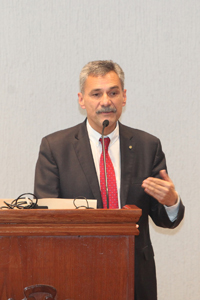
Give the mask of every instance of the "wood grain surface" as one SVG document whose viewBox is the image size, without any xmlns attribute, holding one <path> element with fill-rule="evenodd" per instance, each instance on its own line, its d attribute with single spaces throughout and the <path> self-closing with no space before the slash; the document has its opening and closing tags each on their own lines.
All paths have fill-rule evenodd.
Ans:
<svg viewBox="0 0 200 300">
<path fill-rule="evenodd" d="M 63 300 L 67 299 L 72 300 L 106 300 L 110 299 L 121 300 L 134 300 L 134 232 L 138 235 L 139 232 L 135 224 L 141 214 L 141 210 L 136 209 L 110 210 L 72 210 L 74 211 L 26 210 L 0 211 L 0 300 L 6 300 L 11 297 L 16 300 L 20 300 L 24 297 L 23 292 L 25 287 L 38 284 L 46 284 L 55 287 L 57 291 L 57 300 Z"/>
</svg>

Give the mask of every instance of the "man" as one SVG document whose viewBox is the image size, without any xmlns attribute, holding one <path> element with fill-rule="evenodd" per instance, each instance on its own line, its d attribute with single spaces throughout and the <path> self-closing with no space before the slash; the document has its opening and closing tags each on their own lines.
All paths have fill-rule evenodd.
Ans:
<svg viewBox="0 0 200 300">
<path fill-rule="evenodd" d="M 139 130 L 133 129 L 123 125 L 118 121 L 122 113 L 122 109 L 126 104 L 126 91 L 124 87 L 124 74 L 119 65 L 110 61 L 95 61 L 87 64 L 82 70 L 80 76 L 80 90 L 78 97 L 81 108 L 87 110 L 87 118 L 83 123 L 71 128 L 49 135 L 43 139 L 36 168 L 35 185 L 35 195 L 39 198 L 57 197 L 62 198 L 74 198 L 82 195 L 90 199 L 97 199 L 98 208 L 106 207 L 102 195 L 101 169 L 100 165 L 102 147 L 100 139 L 102 130 L 102 123 L 107 119 L 110 124 L 105 128 L 104 135 L 110 138 L 108 149 L 109 156 L 111 160 L 115 175 L 116 197 L 117 207 L 121 208 L 126 204 L 134 204 L 142 209 L 142 216 L 139 221 L 140 235 L 136 237 L 135 270 L 135 300 L 157 300 L 154 256 L 149 234 L 148 215 L 152 218 L 156 225 L 169 228 L 174 228 L 180 223 L 184 214 L 184 207 L 176 191 L 173 183 L 166 172 L 166 166 L 165 157 L 159 140 L 155 137 Z"/>
</svg>

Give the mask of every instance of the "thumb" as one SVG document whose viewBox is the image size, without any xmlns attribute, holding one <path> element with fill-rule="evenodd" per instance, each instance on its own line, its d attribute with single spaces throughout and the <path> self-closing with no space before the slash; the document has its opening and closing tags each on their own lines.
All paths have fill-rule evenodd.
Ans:
<svg viewBox="0 0 200 300">
<path fill-rule="evenodd" d="M 161 170 L 159 173 L 162 179 L 169 182 L 172 182 L 166 171 L 167 170 Z"/>
</svg>

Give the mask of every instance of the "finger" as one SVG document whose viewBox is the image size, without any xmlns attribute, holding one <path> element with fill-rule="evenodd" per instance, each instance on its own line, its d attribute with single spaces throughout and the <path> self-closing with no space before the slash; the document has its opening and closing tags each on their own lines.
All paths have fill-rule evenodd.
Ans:
<svg viewBox="0 0 200 300">
<path fill-rule="evenodd" d="M 159 191 L 162 191 L 163 189 L 167 189 L 168 187 L 160 185 L 152 181 L 145 181 L 142 185 L 142 187 L 148 189 L 152 191 L 154 190 L 157 191 L 155 190 Z"/>
<path fill-rule="evenodd" d="M 145 192 L 156 198 L 158 197 L 160 198 L 165 197 L 169 190 L 168 189 L 168 188 L 161 187 L 156 185 L 155 186 L 151 185 L 148 185 L 144 186 L 144 188 Z"/>
<path fill-rule="evenodd" d="M 148 189 L 143 190 L 149 195 L 157 200 L 158 202 L 163 203 L 164 203 L 165 198 L 165 194 L 164 194 L 160 192 L 161 193 Z"/>
<path fill-rule="evenodd" d="M 169 182 L 161 179 L 150 177 L 146 179 L 143 181 L 143 184 L 157 185 L 165 187 L 168 187 L 169 186 Z"/>
<path fill-rule="evenodd" d="M 172 181 L 168 175 L 166 171 L 167 170 L 161 170 L 159 173 L 162 179 L 169 182 L 173 182 Z"/>
</svg>

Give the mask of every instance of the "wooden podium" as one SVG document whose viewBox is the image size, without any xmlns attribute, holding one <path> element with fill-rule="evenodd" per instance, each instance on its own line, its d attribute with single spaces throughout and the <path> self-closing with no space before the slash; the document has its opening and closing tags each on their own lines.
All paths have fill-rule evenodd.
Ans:
<svg viewBox="0 0 200 300">
<path fill-rule="evenodd" d="M 57 300 L 130 300 L 134 299 L 134 257 L 135 235 L 139 234 L 136 224 L 141 216 L 141 210 L 135 206 L 127 206 L 123 209 L 117 210 L 89 209 L 79 210 L 0 210 L 0 299 L 5 300 L 12 298 L 16 300 L 22 300 L 24 297 L 23 291 L 25 287 L 38 284 L 46 284 L 55 287 L 57 291 Z"/>
</svg>

